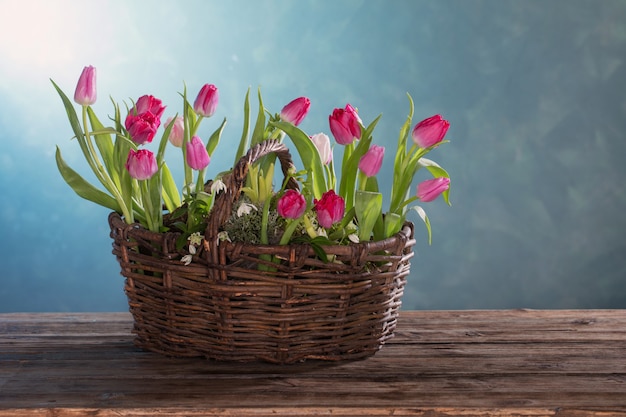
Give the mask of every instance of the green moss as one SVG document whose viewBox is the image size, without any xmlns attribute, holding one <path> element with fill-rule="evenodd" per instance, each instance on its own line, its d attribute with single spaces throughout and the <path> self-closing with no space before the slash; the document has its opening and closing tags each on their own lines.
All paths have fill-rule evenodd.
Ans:
<svg viewBox="0 0 626 417">
<path fill-rule="evenodd" d="M 257 207 L 257 210 L 252 209 L 249 213 L 238 216 L 237 211 L 242 204 L 251 204 L 250 199 L 244 195 L 234 204 L 231 216 L 223 226 L 223 230 L 227 232 L 230 239 L 234 242 L 244 242 L 252 244 L 260 244 L 260 234 L 262 222 L 262 213 L 263 207 Z M 278 244 L 284 232 L 285 220 L 279 215 L 275 209 L 275 201 L 273 198 L 270 202 L 271 206 L 268 218 L 268 234 L 269 244 Z"/>
</svg>

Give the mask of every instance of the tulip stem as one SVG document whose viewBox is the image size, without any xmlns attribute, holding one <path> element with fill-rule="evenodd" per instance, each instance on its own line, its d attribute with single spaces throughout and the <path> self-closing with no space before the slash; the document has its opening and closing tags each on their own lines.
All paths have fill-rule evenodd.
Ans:
<svg viewBox="0 0 626 417">
<path fill-rule="evenodd" d="M 287 226 L 279 243 L 281 245 L 285 245 L 290 242 L 291 237 L 293 234 L 298 225 L 299 225 L 302 218 L 298 218 L 300 219 L 295 219 L 291 220 Z"/>
<path fill-rule="evenodd" d="M 262 212 L 262 220 L 260 234 L 260 240 L 261 244 L 268 244 L 269 241 L 267 229 L 268 225 L 269 212 L 270 200 L 267 198 L 263 205 Z"/>
<path fill-rule="evenodd" d="M 102 165 L 98 157 L 92 142 L 89 126 L 87 122 L 87 106 L 82 106 L 82 114 L 84 130 L 85 140 L 88 150 L 89 157 L 87 159 L 98 179 L 113 196 L 118 203 L 125 219 L 128 224 L 131 224 L 134 220 L 132 210 L 129 210 L 120 192 Z"/>
<path fill-rule="evenodd" d="M 414 196 L 406 200 L 400 204 L 396 211 L 397 214 L 401 214 L 402 209 L 406 206 L 414 201 L 418 200 L 419 198 L 418 196 Z M 399 212 L 401 213 L 398 213 Z"/>
<path fill-rule="evenodd" d="M 359 175 L 359 191 L 366 191 L 366 187 L 368 178 L 361 170 L 358 175 Z"/>
<path fill-rule="evenodd" d="M 267 228 L 268 222 L 270 202 L 268 198 L 263 205 L 262 220 L 260 235 L 260 240 L 261 244 L 267 245 L 269 241 L 268 237 Z M 268 261 L 275 262 L 273 255 L 266 254 L 262 254 L 258 257 L 262 260 Z M 264 264 L 259 264 L 258 269 L 262 271 L 275 271 L 276 269 L 272 267 L 268 266 Z"/>
<path fill-rule="evenodd" d="M 318 235 L 313 226 L 309 218 L 305 215 L 303 219 L 307 233 L 311 238 L 315 238 L 319 236 Z"/>
</svg>

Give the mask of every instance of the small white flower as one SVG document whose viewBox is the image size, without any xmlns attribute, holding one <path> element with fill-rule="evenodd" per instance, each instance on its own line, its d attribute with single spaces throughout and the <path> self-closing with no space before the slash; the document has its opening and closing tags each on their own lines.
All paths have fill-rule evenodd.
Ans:
<svg viewBox="0 0 626 417">
<path fill-rule="evenodd" d="M 189 265 L 192 261 L 192 255 L 186 255 L 181 258 L 181 262 L 184 263 L 185 266 Z"/>
<path fill-rule="evenodd" d="M 219 247 L 219 243 L 222 241 L 225 241 L 232 242 L 228 235 L 228 232 L 226 231 L 222 231 L 217 234 L 218 239 L 217 242 Z"/>
<path fill-rule="evenodd" d="M 349 240 L 354 243 L 359 243 L 360 241 L 358 235 L 353 233 L 354 234 L 349 234 L 348 237 Z"/>
<path fill-rule="evenodd" d="M 237 216 L 240 217 L 245 214 L 246 215 L 250 214 L 253 208 L 256 212 L 258 210 L 253 204 L 247 203 L 243 202 L 245 203 L 241 203 L 237 210 Z"/>
<path fill-rule="evenodd" d="M 210 189 L 212 194 L 215 194 L 221 191 L 226 191 L 227 189 L 226 184 L 220 179 L 216 179 L 211 185 Z"/>
<path fill-rule="evenodd" d="M 189 252 L 191 255 L 195 255 L 197 252 L 196 247 L 193 245 L 189 245 Z"/>
<path fill-rule="evenodd" d="M 326 229 L 322 227 L 318 227 L 316 231 L 317 236 L 327 237 L 327 233 Z"/>
<path fill-rule="evenodd" d="M 204 236 L 199 233 L 200 232 L 194 232 L 196 233 L 192 233 L 188 238 L 189 243 L 190 241 L 190 245 L 199 245 L 201 244 L 204 237 Z"/>
</svg>

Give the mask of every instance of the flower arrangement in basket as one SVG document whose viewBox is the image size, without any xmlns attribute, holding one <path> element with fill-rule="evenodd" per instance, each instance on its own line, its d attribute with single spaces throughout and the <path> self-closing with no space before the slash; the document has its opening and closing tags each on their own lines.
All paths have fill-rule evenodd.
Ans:
<svg viewBox="0 0 626 417">
<path fill-rule="evenodd" d="M 70 99 L 53 83 L 64 104 L 75 138 L 101 187 L 94 186 L 66 164 L 57 146 L 56 161 L 62 177 L 79 196 L 113 210 L 109 217 L 113 249 L 121 268 L 138 347 L 172 356 L 201 356 L 221 360 L 264 360 L 283 364 L 309 359 L 340 360 L 362 358 L 374 354 L 393 335 L 415 241 L 413 224 L 405 219 L 409 209 L 415 209 L 426 225 L 429 242 L 432 229 L 423 208 L 410 204 L 443 198 L 447 203 L 450 183 L 448 172 L 424 156 L 442 143 L 449 125 L 439 114 L 412 125 L 413 103 L 409 95 L 410 112 L 400 131 L 393 167 L 393 179 L 386 212 L 377 179 L 386 149 L 373 143 L 373 133 L 380 116 L 365 125 L 352 105 L 335 109 L 329 117 L 329 129 L 337 145 L 332 147 L 328 134 L 309 135 L 297 127 L 307 114 L 311 103 L 307 97 L 296 98 L 275 115 L 266 110 L 259 90 L 259 108 L 254 126 L 250 124 L 249 90 L 244 100 L 244 125 L 231 168 L 207 181 L 204 175 L 226 127 L 226 118 L 204 142 L 199 133 L 200 124 L 215 113 L 218 102 L 218 89 L 209 83 L 203 86 L 191 104 L 184 88 L 182 113 L 170 116 L 160 129 L 165 107 L 159 99 L 147 94 L 121 108 L 115 101 L 109 127 L 97 117 L 91 106 L 96 100 L 96 68 L 85 67 L 76 86 L 74 101 L 81 106 L 82 118 L 78 116 Z M 168 144 L 181 149 L 183 164 L 183 185 L 180 190 L 164 158 Z M 412 186 L 416 172 L 423 167 L 434 177 L 420 182 L 414 194 Z M 297 152 L 305 169 L 299 170 L 294 166 L 286 138 Z M 162 132 L 155 152 L 148 149 L 161 128 Z M 343 152 L 339 161 L 332 155 L 337 147 Z M 277 165 L 283 175 L 274 175 Z"/>
</svg>

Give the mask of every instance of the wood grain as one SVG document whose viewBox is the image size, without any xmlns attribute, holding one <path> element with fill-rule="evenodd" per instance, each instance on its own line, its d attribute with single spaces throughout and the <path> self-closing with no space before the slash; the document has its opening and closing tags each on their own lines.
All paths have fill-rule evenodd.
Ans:
<svg viewBox="0 0 626 417">
<path fill-rule="evenodd" d="M 139 350 L 132 345 L 131 316 L 125 313 L 53 314 L 0 314 L 0 416 L 196 416 L 211 415 L 234 416 L 404 415 L 429 416 L 626 416 L 626 310 L 508 310 L 504 311 L 402 311 L 395 337 L 375 356 L 365 360 L 348 362 L 309 361 L 291 365 L 275 365 L 264 363 L 228 363 L 197 359 L 174 359 Z"/>
</svg>

